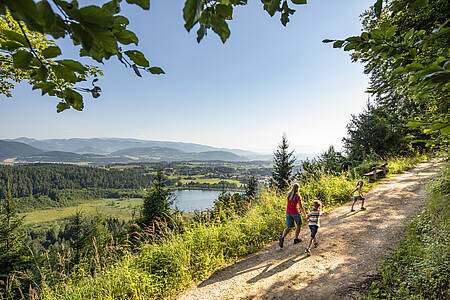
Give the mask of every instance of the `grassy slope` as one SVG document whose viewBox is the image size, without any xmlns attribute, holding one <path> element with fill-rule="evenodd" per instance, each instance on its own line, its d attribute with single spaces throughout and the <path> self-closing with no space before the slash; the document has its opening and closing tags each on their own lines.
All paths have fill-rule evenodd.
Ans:
<svg viewBox="0 0 450 300">
<path fill-rule="evenodd" d="M 148 298 L 174 295 L 179 291 L 193 282 L 198 281 L 239 258 L 255 252 L 278 237 L 284 226 L 284 217 L 285 201 L 284 197 L 268 193 L 263 193 L 260 197 L 259 202 L 251 208 L 245 215 L 231 219 L 224 223 L 216 223 L 212 221 L 206 224 L 193 224 L 181 235 L 169 235 L 165 237 L 162 243 L 146 245 L 137 253 L 125 257 L 115 265 L 106 267 L 99 273 L 92 276 L 81 271 L 68 281 L 62 281 L 54 287 L 44 287 L 43 298 L 66 298 L 75 299 L 98 298 Z M 344 176 L 335 176 L 324 174 L 317 182 L 313 181 L 305 183 L 300 189 L 308 208 L 313 199 L 321 199 L 327 207 L 339 205 L 350 200 L 350 192 L 354 187 L 358 178 L 350 179 Z M 417 157 L 413 159 L 397 160 L 388 163 L 399 172 L 405 170 L 421 161 L 425 157 Z M 366 189 L 371 186 L 365 185 Z"/>
</svg>

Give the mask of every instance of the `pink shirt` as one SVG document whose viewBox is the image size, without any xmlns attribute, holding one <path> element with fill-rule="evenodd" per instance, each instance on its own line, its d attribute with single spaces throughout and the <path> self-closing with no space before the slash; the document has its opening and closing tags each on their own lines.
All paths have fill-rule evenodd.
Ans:
<svg viewBox="0 0 450 300">
<path fill-rule="evenodd" d="M 301 200 L 300 196 L 296 195 L 294 199 L 295 200 L 289 201 L 291 200 L 287 200 L 287 205 L 286 214 L 295 214 L 299 212 L 298 209 L 297 205 L 300 201 Z"/>
</svg>

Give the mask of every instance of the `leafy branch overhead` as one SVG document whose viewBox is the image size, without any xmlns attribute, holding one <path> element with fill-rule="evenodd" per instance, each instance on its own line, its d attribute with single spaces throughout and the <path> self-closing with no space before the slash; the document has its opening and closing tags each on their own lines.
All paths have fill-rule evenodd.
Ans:
<svg viewBox="0 0 450 300">
<path fill-rule="evenodd" d="M 450 109 L 449 105 L 450 87 L 450 5 L 448 1 L 442 0 L 391 0 L 386 7 L 382 7 L 383 1 L 379 0 L 375 3 L 373 14 L 369 12 L 366 16 L 365 29 L 359 36 L 354 36 L 341 40 L 326 39 L 322 42 L 331 43 L 334 48 L 342 48 L 346 51 L 352 51 L 352 58 L 363 62 L 365 66 L 365 72 L 371 76 L 371 85 L 368 91 L 383 103 L 395 98 L 414 103 L 420 112 L 406 123 L 409 128 L 419 128 L 432 137 L 426 141 L 428 145 L 448 145 L 450 134 Z"/>
<path fill-rule="evenodd" d="M 197 41 L 200 42 L 207 33 L 207 29 L 212 29 L 221 39 L 224 44 L 231 34 L 227 21 L 232 20 L 233 11 L 235 6 L 242 6 L 247 4 L 247 0 L 186 0 L 183 11 L 183 15 L 185 22 L 185 27 L 189 32 L 194 26 L 198 25 L 197 36 Z M 278 11 L 281 15 L 280 20 L 285 27 L 289 21 L 289 15 L 292 15 L 296 11 L 290 8 L 287 0 L 260 0 L 263 4 L 263 8 L 272 18 Z M 289 3 L 298 4 L 306 4 L 307 0 L 290 0 Z"/>
<path fill-rule="evenodd" d="M 76 60 L 55 58 L 62 55 L 62 51 L 54 42 L 50 41 L 48 37 L 56 39 L 68 37 L 73 41 L 74 46 L 81 46 L 80 56 L 87 56 L 100 63 L 115 56 L 126 66 L 132 68 L 139 77 L 142 71 L 146 71 L 156 75 L 165 73 L 160 67 L 152 66 L 142 53 L 137 49 L 126 50 L 122 48 L 131 44 L 138 45 L 139 40 L 135 33 L 126 28 L 130 21 L 124 16 L 120 15 L 120 0 L 109 1 L 100 6 L 92 5 L 80 7 L 77 0 L 70 1 L 56 0 L 49 1 L 43 0 L 36 2 L 29 0 L 0 0 L 0 12 L 4 19 L 3 25 L 0 34 L 0 48 L 3 59 L 12 61 L 11 67 L 18 73 L 29 75 L 21 79 L 27 79 L 34 89 L 40 89 L 43 95 L 48 94 L 62 99 L 56 108 L 58 112 L 71 108 L 82 110 L 84 106 L 83 96 L 78 92 L 89 92 L 95 99 L 100 96 L 101 88 L 95 84 L 98 79 L 92 80 L 92 87 L 78 87 L 79 83 L 87 80 L 89 76 L 95 77 L 102 75 L 99 69 L 85 65 Z M 131 4 L 135 4 L 146 10 L 149 10 L 149 0 L 126 0 Z M 46 41 L 45 47 L 41 47 L 31 42 L 31 37 L 39 35 Z M 13 87 L 12 83 L 2 79 L 2 92 Z"/>
</svg>

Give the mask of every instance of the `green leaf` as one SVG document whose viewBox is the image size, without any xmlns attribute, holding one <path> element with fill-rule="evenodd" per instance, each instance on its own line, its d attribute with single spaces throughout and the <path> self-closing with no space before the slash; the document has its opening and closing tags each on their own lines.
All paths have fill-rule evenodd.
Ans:
<svg viewBox="0 0 450 300">
<path fill-rule="evenodd" d="M 54 90 L 56 86 L 56 84 L 51 82 L 42 82 L 38 83 L 33 86 L 33 90 L 37 89 L 41 89 L 42 93 L 42 95 L 44 95 L 52 90 Z"/>
<path fill-rule="evenodd" d="M 6 41 L 2 43 L 1 44 L 0 48 L 9 51 L 13 51 L 19 48 L 24 47 L 24 45 L 15 41 Z"/>
<path fill-rule="evenodd" d="M 142 77 L 142 76 L 136 64 L 133 64 L 132 67 L 133 70 L 137 76 Z"/>
<path fill-rule="evenodd" d="M 303 4 L 307 4 L 307 0 L 291 0 L 292 2 L 293 3 L 299 5 Z"/>
<path fill-rule="evenodd" d="M 57 63 L 68 68 L 73 71 L 83 74 L 88 70 L 84 65 L 77 61 L 68 59 L 64 59 L 66 60 L 62 60 L 54 61 Z"/>
<path fill-rule="evenodd" d="M 363 32 L 361 35 L 361 39 L 365 41 L 368 41 L 369 39 L 369 34 L 367 32 Z"/>
<path fill-rule="evenodd" d="M 407 127 L 412 128 L 416 128 L 424 125 L 424 123 L 419 121 L 408 121 L 408 123 L 406 125 Z"/>
<path fill-rule="evenodd" d="M 39 2 L 38 1 L 37 5 L 37 9 L 42 16 L 45 23 L 45 25 L 46 31 L 50 31 L 50 30 L 55 23 L 56 17 L 55 19 L 55 14 L 47 0 L 43 0 Z"/>
<path fill-rule="evenodd" d="M 409 42 L 414 33 L 414 28 L 412 28 L 405 34 L 404 39 L 404 43 L 409 45 L 410 44 Z"/>
<path fill-rule="evenodd" d="M 423 65 L 417 62 L 413 62 L 413 63 L 407 65 L 406 67 L 406 71 L 410 72 L 412 71 L 416 71 L 421 70 L 425 67 Z"/>
<path fill-rule="evenodd" d="M 387 30 L 385 35 L 387 39 L 390 39 L 393 35 L 394 37 L 395 31 L 396 33 L 397 26 L 393 25 L 395 26 L 392 26 Z"/>
<path fill-rule="evenodd" d="M 226 19 L 231 20 L 232 19 L 233 7 L 230 5 L 226 5 L 220 4 L 216 6 L 216 13 L 222 17 Z"/>
<path fill-rule="evenodd" d="M 129 50 L 124 52 L 134 63 L 140 66 L 147 67 L 149 67 L 149 62 L 141 52 L 137 50 Z"/>
<path fill-rule="evenodd" d="M 333 42 L 336 40 L 327 39 L 322 40 L 323 43 L 328 43 Z"/>
<path fill-rule="evenodd" d="M 447 126 L 441 129 L 441 134 L 444 135 L 450 135 L 450 125 Z"/>
<path fill-rule="evenodd" d="M 135 43 L 137 46 L 138 42 L 138 39 L 134 32 L 127 30 L 123 30 L 115 33 L 114 34 L 119 42 L 123 44 L 127 45 L 131 43 Z"/>
<path fill-rule="evenodd" d="M 48 76 L 48 70 L 43 66 L 40 67 L 40 68 L 36 70 L 30 75 L 32 79 L 39 81 L 46 81 Z"/>
<path fill-rule="evenodd" d="M 126 2 L 132 4 L 136 4 L 141 7 L 141 8 L 145 10 L 149 10 L 150 6 L 150 1 L 148 0 L 126 0 Z"/>
<path fill-rule="evenodd" d="M 333 43 L 333 48 L 341 48 L 344 42 L 343 40 L 338 40 Z"/>
<path fill-rule="evenodd" d="M 79 81 L 77 76 L 76 76 L 75 72 L 71 70 L 64 66 L 60 65 L 52 65 L 51 68 L 52 70 L 58 78 L 58 79 L 62 79 L 68 82 L 70 82 L 74 83 L 78 81 Z"/>
<path fill-rule="evenodd" d="M 94 38 L 98 45 L 106 51 L 110 53 L 116 54 L 118 50 L 117 40 L 112 32 L 108 30 L 93 30 L 91 31 L 92 33 Z"/>
<path fill-rule="evenodd" d="M 81 111 L 83 108 L 84 107 L 83 100 L 82 96 L 77 92 L 73 90 L 70 88 L 66 88 L 63 93 L 64 98 L 67 103 L 75 109 L 79 111 Z"/>
<path fill-rule="evenodd" d="M 125 17 L 120 15 L 116 16 L 114 16 L 113 28 L 119 31 L 120 31 L 126 28 L 126 24 L 127 26 L 129 24 L 129 20 Z"/>
<path fill-rule="evenodd" d="M 148 69 L 151 72 L 149 73 L 156 74 L 165 74 L 165 72 L 163 71 L 164 70 L 158 67 L 152 67 Z"/>
<path fill-rule="evenodd" d="M 276 11 L 280 9 L 281 0 L 271 0 L 271 1 L 267 9 L 267 13 L 268 12 L 270 16 L 272 16 L 274 15 Z"/>
<path fill-rule="evenodd" d="M 102 5 L 102 9 L 103 8 L 107 10 L 112 14 L 116 14 L 120 12 L 120 9 L 119 0 L 112 0 Z"/>
<path fill-rule="evenodd" d="M 18 50 L 17 52 L 12 55 L 13 60 L 13 64 L 14 68 L 27 68 L 29 65 L 33 57 L 33 56 L 30 52 L 23 50 Z"/>
<path fill-rule="evenodd" d="M 82 22 L 93 24 L 96 24 L 102 27 L 109 27 L 113 26 L 114 19 L 111 13 L 111 12 L 106 9 L 93 5 L 89 6 L 87 6 L 80 9 L 79 11 L 81 19 L 81 23 Z"/>
<path fill-rule="evenodd" d="M 230 31 L 228 25 L 224 19 L 219 17 L 220 16 L 215 15 L 212 20 L 212 27 L 213 31 L 217 33 L 220 37 L 223 43 L 227 40 L 230 35 Z"/>
<path fill-rule="evenodd" d="M 185 5 L 183 9 L 183 17 L 185 21 L 185 25 L 184 25 L 188 32 L 192 29 L 193 26 L 197 23 L 200 18 L 201 13 L 203 6 L 203 1 L 201 0 L 186 0 Z"/>
<path fill-rule="evenodd" d="M 200 43 L 200 42 L 206 34 L 206 27 L 204 25 L 200 25 L 198 30 L 197 33 L 197 42 Z"/>
<path fill-rule="evenodd" d="M 63 102 L 59 102 L 57 106 L 57 111 L 58 113 L 63 111 L 67 109 L 70 109 L 70 105 L 66 104 L 68 103 Z"/>
<path fill-rule="evenodd" d="M 46 58 L 53 58 L 61 54 L 61 51 L 59 47 L 57 46 L 51 46 L 46 48 L 42 51 L 42 55 Z"/>
<path fill-rule="evenodd" d="M 403 74 L 406 72 L 406 71 L 405 67 L 401 66 L 395 69 L 394 70 L 392 73 L 392 75 Z"/>
<path fill-rule="evenodd" d="M 14 31 L 3 29 L 2 28 L 1 33 L 5 38 L 5 39 L 21 43 L 22 45 L 27 46 L 27 42 L 24 36 Z"/>
<path fill-rule="evenodd" d="M 427 5 L 428 5 L 428 0 L 417 0 L 415 1 L 411 3 L 410 3 L 409 7 L 413 9 L 415 9 L 423 7 Z"/>
</svg>

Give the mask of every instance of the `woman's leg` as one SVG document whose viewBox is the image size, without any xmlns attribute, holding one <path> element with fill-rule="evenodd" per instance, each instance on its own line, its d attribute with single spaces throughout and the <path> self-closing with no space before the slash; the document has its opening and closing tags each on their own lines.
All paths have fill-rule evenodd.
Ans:
<svg viewBox="0 0 450 300">
<path fill-rule="evenodd" d="M 298 239 L 301 228 L 301 225 L 299 225 L 296 227 L 295 234 L 295 239 Z"/>
<path fill-rule="evenodd" d="M 284 230 L 281 238 L 284 239 L 285 237 L 289 232 L 291 228 L 287 227 L 284 229 Z"/>
</svg>

